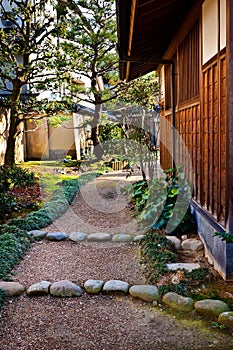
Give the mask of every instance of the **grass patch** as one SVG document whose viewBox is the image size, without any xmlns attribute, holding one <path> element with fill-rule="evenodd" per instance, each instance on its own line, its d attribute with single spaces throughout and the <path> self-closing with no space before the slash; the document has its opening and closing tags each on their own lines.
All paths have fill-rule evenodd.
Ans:
<svg viewBox="0 0 233 350">
<path fill-rule="evenodd" d="M 49 225 L 62 214 L 66 211 L 68 207 L 71 203 L 80 187 L 84 185 L 88 182 L 101 174 L 100 172 L 92 172 L 90 173 L 85 173 L 81 176 L 75 179 L 63 180 L 58 189 L 54 193 L 49 201 L 44 204 L 39 210 L 32 212 L 23 218 L 17 218 L 9 220 L 8 223 L 9 225 L 13 225 L 23 230 L 32 231 L 30 230 L 40 229 Z"/>
<path fill-rule="evenodd" d="M 60 188 L 61 184 L 62 181 L 67 180 L 65 181 L 73 180 L 77 180 L 77 175 L 72 176 L 63 174 L 59 175 L 50 173 L 41 173 L 39 176 L 40 180 L 39 178 L 40 187 L 43 192 L 43 196 L 45 196 L 45 198 L 51 198 L 52 195 Z"/>
<path fill-rule="evenodd" d="M 22 167 L 30 169 L 30 168 L 35 166 L 38 167 L 48 167 L 52 168 L 56 167 L 60 167 L 63 162 L 59 160 L 53 161 L 45 161 L 41 160 L 39 161 L 29 161 L 21 163 L 20 164 Z"/>
</svg>

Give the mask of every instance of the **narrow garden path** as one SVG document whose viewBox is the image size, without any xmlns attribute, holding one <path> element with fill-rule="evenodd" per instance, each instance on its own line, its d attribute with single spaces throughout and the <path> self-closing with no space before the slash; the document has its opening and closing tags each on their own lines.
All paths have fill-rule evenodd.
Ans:
<svg viewBox="0 0 233 350">
<path fill-rule="evenodd" d="M 16 298 L 8 298 L 2 310 L 0 321 L 0 350 L 164 350 L 205 350 L 209 349 L 226 350 L 233 348 L 233 336 L 227 332 L 213 329 L 205 323 L 197 318 L 185 320 L 182 314 L 170 313 L 162 309 L 161 305 L 156 306 L 127 296 L 102 294 L 94 295 L 84 293 L 81 297 L 73 298 L 57 298 L 50 295 L 35 297 L 29 297 L 24 294 Z M 104 281 L 114 279 L 126 281 L 131 284 L 144 284 L 145 280 L 139 260 L 137 243 L 90 242 L 88 241 L 77 243 L 67 240 L 59 242 L 51 242 L 44 240 L 35 243 L 19 266 L 15 270 L 14 280 L 28 286 L 46 279 L 51 282 L 67 279 L 81 286 L 88 279 L 100 279 Z M 130 205 L 120 193 L 120 188 L 124 186 L 127 180 L 124 173 L 119 172 L 107 174 L 98 178 L 81 189 L 67 212 L 45 229 L 49 232 L 62 231 L 67 233 L 76 232 L 81 232 L 89 234 L 102 232 L 112 234 L 127 233 L 137 236 L 140 232 L 138 224 L 131 216 Z"/>
</svg>

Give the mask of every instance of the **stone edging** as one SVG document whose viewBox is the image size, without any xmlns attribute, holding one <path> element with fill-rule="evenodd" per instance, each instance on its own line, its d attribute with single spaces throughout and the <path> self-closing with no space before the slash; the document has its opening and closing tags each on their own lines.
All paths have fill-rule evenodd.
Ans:
<svg viewBox="0 0 233 350">
<path fill-rule="evenodd" d="M 92 242 L 104 242 L 121 243 L 139 242 L 144 236 L 143 234 L 136 235 L 124 234 L 118 234 L 112 235 L 108 233 L 96 233 L 88 234 L 81 232 L 72 232 L 69 236 L 67 233 L 63 232 L 50 232 L 39 230 L 31 230 L 33 231 L 28 231 L 28 234 L 34 238 L 39 239 L 45 239 L 51 241 L 60 241 L 68 239 L 74 242 L 80 243 L 85 241 Z"/>
<path fill-rule="evenodd" d="M 220 300 L 205 299 L 194 303 L 193 298 L 185 297 L 173 292 L 169 292 L 164 295 L 161 300 L 159 294 L 157 286 L 147 285 L 136 285 L 130 286 L 129 283 L 118 280 L 111 280 L 107 281 L 88 279 L 82 287 L 74 283 L 67 280 L 63 280 L 52 283 L 48 281 L 42 281 L 32 285 L 28 288 L 16 282 L 8 282 L 0 281 L 0 289 L 4 289 L 8 297 L 21 295 L 25 293 L 29 296 L 49 295 L 56 297 L 80 297 L 85 292 L 91 295 L 102 294 L 116 294 L 129 295 L 134 298 L 153 303 L 154 306 L 158 305 L 158 300 L 169 307 L 169 308 L 184 312 L 191 312 L 195 310 L 197 314 L 210 319 L 219 321 L 218 323 L 227 327 L 233 329 L 233 313 L 227 304 Z M 138 242 L 145 236 L 142 234 L 137 235 L 123 234 L 112 235 L 107 233 L 96 233 L 88 234 L 80 232 L 73 232 L 69 235 L 64 232 L 50 232 L 39 230 L 32 230 L 27 233 L 35 239 L 45 239 L 49 241 L 62 241 L 68 239 L 74 242 L 102 242 L 123 243 Z M 184 238 L 182 242 L 175 237 L 169 236 L 167 238 L 173 241 L 177 249 L 183 249 L 198 250 L 202 249 L 202 244 L 200 241 Z M 190 270 L 198 268 L 198 264 L 179 264 L 168 264 L 168 268 L 172 270 L 176 270 L 180 268 L 184 268 Z M 190 244 L 195 246 L 190 248 Z"/>
<path fill-rule="evenodd" d="M 233 312 L 226 303 L 220 300 L 205 299 L 194 303 L 193 299 L 189 297 L 185 297 L 173 292 L 169 292 L 164 295 L 161 300 L 159 294 L 157 286 L 153 285 L 136 285 L 130 286 L 130 284 L 126 282 L 118 280 L 111 280 L 107 281 L 88 279 L 82 287 L 68 280 L 63 280 L 52 283 L 48 281 L 42 281 L 32 285 L 28 288 L 17 282 L 8 282 L 0 281 L 0 289 L 3 289 L 8 297 L 18 296 L 25 293 L 29 296 L 50 295 L 56 297 L 81 297 L 84 292 L 91 295 L 96 295 L 102 293 L 108 295 L 116 294 L 129 295 L 134 298 L 153 303 L 154 307 L 158 305 L 158 301 L 160 301 L 171 309 L 184 312 L 191 312 L 195 310 L 199 316 L 213 320 L 217 320 L 219 324 L 223 325 L 228 328 L 233 329 Z"/>
</svg>

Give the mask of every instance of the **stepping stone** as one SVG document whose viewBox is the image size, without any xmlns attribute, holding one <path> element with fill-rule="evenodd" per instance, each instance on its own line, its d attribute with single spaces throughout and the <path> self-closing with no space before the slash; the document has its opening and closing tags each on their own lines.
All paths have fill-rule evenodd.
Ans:
<svg viewBox="0 0 233 350">
<path fill-rule="evenodd" d="M 139 242 L 146 236 L 143 234 L 139 235 L 138 235 L 134 237 L 133 241 L 135 242 Z"/>
<path fill-rule="evenodd" d="M 33 237 L 35 238 L 39 238 L 41 239 L 45 238 L 45 237 L 48 233 L 47 231 L 37 230 L 31 230 L 33 231 L 29 231 L 28 234 Z"/>
<path fill-rule="evenodd" d="M 200 240 L 196 239 L 189 238 L 191 239 L 184 240 L 181 245 L 182 249 L 185 250 L 198 251 L 202 250 L 204 246 L 203 247 L 203 243 Z"/>
<path fill-rule="evenodd" d="M 59 241 L 67 239 L 69 237 L 67 233 L 61 232 L 51 232 L 53 233 L 48 233 L 45 238 L 47 239 L 45 240 L 54 241 Z"/>
<path fill-rule="evenodd" d="M 110 234 L 106 233 L 94 233 L 89 235 L 88 234 L 87 240 L 91 242 L 103 242 L 110 241 L 112 237 Z"/>
<path fill-rule="evenodd" d="M 115 243 L 123 243 L 132 242 L 133 238 L 131 235 L 127 234 L 117 234 L 112 237 L 112 242 Z"/>
<path fill-rule="evenodd" d="M 194 302 L 192 298 L 188 297 L 184 297 L 176 293 L 172 292 L 169 292 L 165 294 L 162 299 L 163 303 L 173 309 L 179 310 L 180 311 L 189 312 L 193 310 L 194 308 Z"/>
<path fill-rule="evenodd" d="M 219 300 L 207 299 L 203 299 L 205 300 L 197 301 L 194 305 L 195 309 L 198 313 L 199 314 L 205 317 L 211 318 L 215 318 L 219 316 L 221 313 L 230 311 L 230 309 L 228 305 L 224 302 Z"/>
<path fill-rule="evenodd" d="M 228 312 L 224 312 L 220 314 L 218 318 L 218 323 L 222 325 L 223 325 L 228 328 L 233 329 L 233 311 L 226 311 Z"/>
<path fill-rule="evenodd" d="M 106 282 L 103 287 L 103 292 L 108 293 L 124 293 L 124 294 L 128 293 L 128 292 L 130 285 L 126 282 L 125 282 L 118 280 L 110 280 Z"/>
<path fill-rule="evenodd" d="M 0 281 L 0 289 L 3 289 L 6 293 L 7 296 L 18 296 L 24 293 L 26 289 L 26 287 L 21 284 L 17 282 L 10 282 Z"/>
<path fill-rule="evenodd" d="M 67 280 L 62 280 L 52 284 L 50 287 L 50 294 L 57 297 L 78 297 L 82 295 L 83 293 L 83 291 L 80 286 L 76 285 L 76 284 L 71 282 Z"/>
<path fill-rule="evenodd" d="M 87 234 L 86 233 L 78 232 L 73 232 L 69 235 L 69 239 L 72 241 L 77 242 L 81 242 L 85 240 L 86 240 L 87 236 Z"/>
<path fill-rule="evenodd" d="M 177 250 L 180 250 L 181 246 L 181 240 L 175 236 L 166 236 L 167 239 L 173 243 Z"/>
<path fill-rule="evenodd" d="M 40 282 L 32 285 L 27 289 L 26 294 L 29 296 L 33 296 L 47 294 L 49 293 L 49 288 L 51 284 L 49 281 L 42 281 Z"/>
<path fill-rule="evenodd" d="M 129 292 L 132 297 L 140 299 L 144 301 L 152 302 L 159 299 L 159 294 L 158 289 L 156 286 L 148 285 L 135 285 L 131 287 L 130 286 Z"/>
<path fill-rule="evenodd" d="M 96 294 L 100 293 L 104 284 L 105 283 L 101 280 L 96 280 L 91 279 L 87 280 L 84 284 L 84 288 L 87 293 L 92 294 Z"/>
<path fill-rule="evenodd" d="M 184 269 L 189 272 L 193 271 L 193 270 L 201 268 L 199 267 L 201 266 L 197 263 L 168 263 L 170 264 L 166 264 L 166 265 L 168 269 L 168 270 L 175 271 L 179 269 Z"/>
</svg>

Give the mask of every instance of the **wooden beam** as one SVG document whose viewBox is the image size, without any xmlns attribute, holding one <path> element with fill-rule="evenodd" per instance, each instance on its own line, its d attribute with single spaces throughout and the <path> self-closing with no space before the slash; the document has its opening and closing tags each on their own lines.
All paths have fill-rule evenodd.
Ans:
<svg viewBox="0 0 233 350">
<path fill-rule="evenodd" d="M 137 0 L 132 0 L 131 5 L 130 22 L 129 31 L 129 35 L 128 52 L 128 56 L 132 55 L 131 54 L 132 45 L 133 35 L 134 30 L 135 18 L 136 6 Z"/>
</svg>

